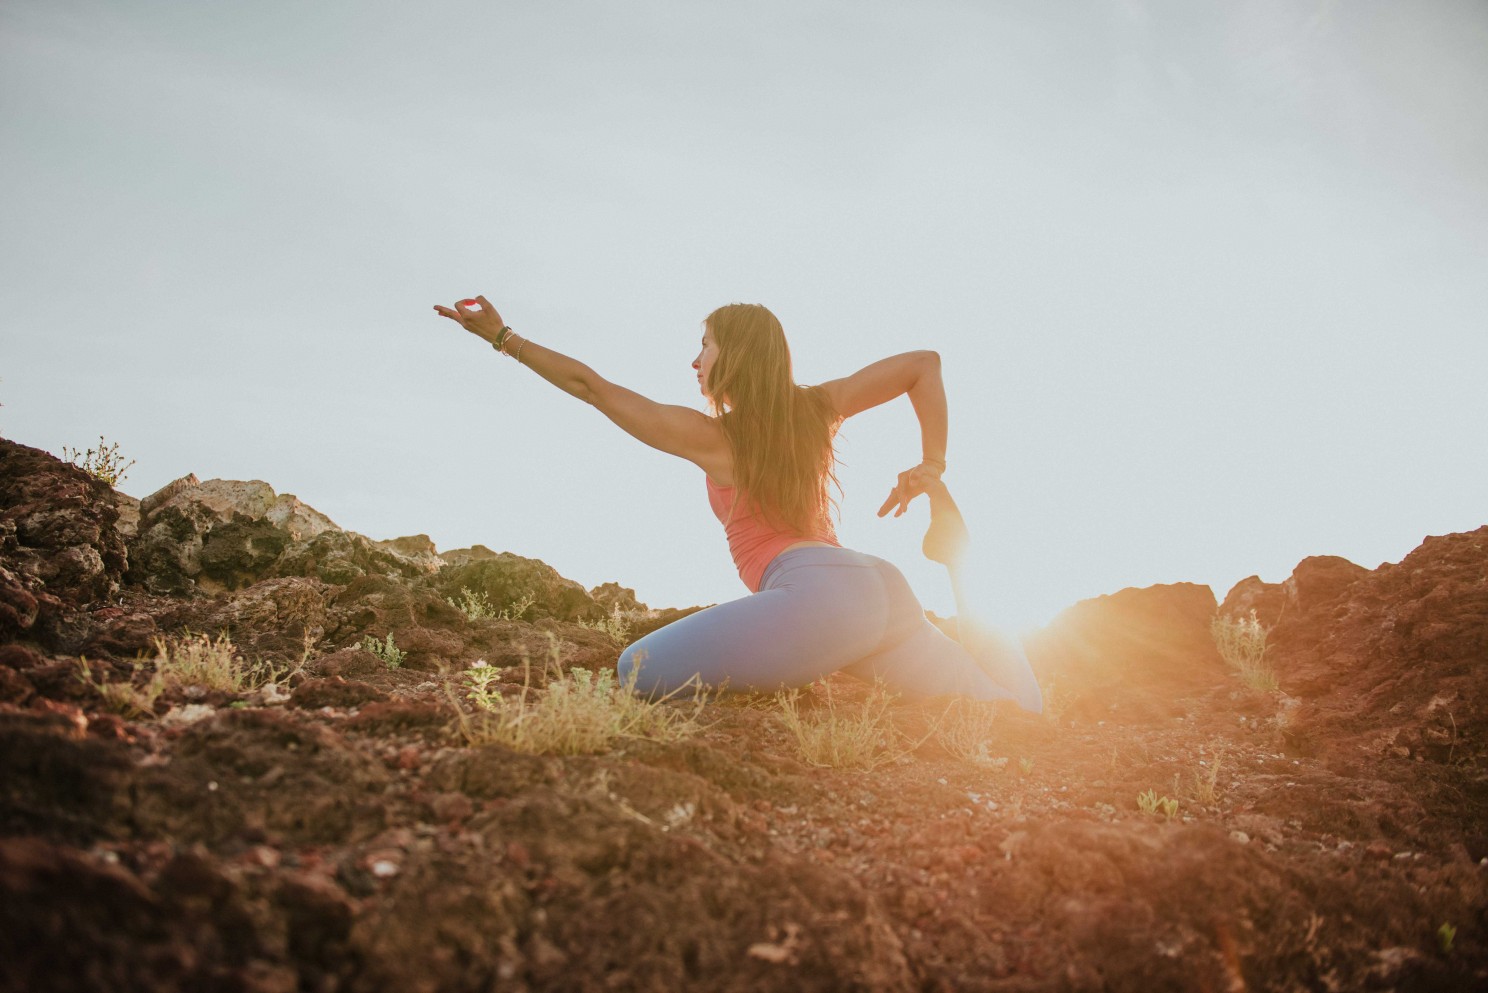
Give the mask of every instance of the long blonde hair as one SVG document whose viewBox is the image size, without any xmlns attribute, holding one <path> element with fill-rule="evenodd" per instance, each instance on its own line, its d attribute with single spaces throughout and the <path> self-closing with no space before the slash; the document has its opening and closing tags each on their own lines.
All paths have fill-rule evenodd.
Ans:
<svg viewBox="0 0 1488 993">
<path fill-rule="evenodd" d="M 799 386 L 793 380 L 790 353 L 780 321 L 765 306 L 750 304 L 731 304 L 716 309 L 705 321 L 719 349 L 705 384 L 714 412 L 719 418 L 733 456 L 735 492 L 747 493 L 771 525 L 790 528 L 801 534 L 815 534 L 835 502 L 830 498 L 828 482 L 838 485 L 832 439 L 841 420 L 821 386 Z"/>
</svg>

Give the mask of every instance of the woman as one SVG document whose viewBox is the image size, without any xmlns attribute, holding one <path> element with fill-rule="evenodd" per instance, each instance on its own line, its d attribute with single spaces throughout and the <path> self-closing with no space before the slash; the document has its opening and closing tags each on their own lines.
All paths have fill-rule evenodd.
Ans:
<svg viewBox="0 0 1488 993">
<path fill-rule="evenodd" d="M 964 596 L 961 557 L 968 534 L 943 481 L 947 410 L 937 353 L 921 350 L 885 358 L 847 377 L 812 387 L 795 385 L 782 325 L 764 306 L 735 304 L 717 309 L 704 323 L 701 352 L 692 363 L 712 416 L 687 407 L 659 404 L 602 378 L 586 365 L 515 334 L 483 295 L 435 309 L 561 389 L 596 407 L 626 432 L 654 448 L 682 457 L 704 469 L 709 503 L 723 524 L 737 568 L 751 595 L 692 614 L 629 645 L 619 658 L 619 674 L 646 695 L 671 693 L 698 676 L 704 685 L 756 692 L 804 685 L 839 669 L 866 680 L 882 678 L 891 690 L 912 697 L 957 693 L 981 700 L 1011 699 L 1034 713 L 1043 709 L 1040 692 L 1022 650 L 975 619 Z M 835 480 L 832 440 L 842 420 L 907 393 L 920 422 L 924 460 L 902 474 L 878 514 L 900 516 L 918 494 L 930 497 L 932 522 L 924 543 L 926 555 L 950 568 L 958 603 L 960 641 L 949 638 L 931 623 L 899 570 L 885 560 L 840 547 L 831 522 L 828 483 Z"/>
</svg>

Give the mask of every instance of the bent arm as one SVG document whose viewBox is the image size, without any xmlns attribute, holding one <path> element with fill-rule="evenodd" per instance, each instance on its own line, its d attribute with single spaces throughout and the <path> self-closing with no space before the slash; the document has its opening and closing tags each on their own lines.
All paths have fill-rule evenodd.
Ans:
<svg viewBox="0 0 1488 993">
<path fill-rule="evenodd" d="M 933 350 L 920 350 L 889 357 L 867 366 L 850 376 L 822 384 L 839 415 L 846 418 L 904 395 L 908 395 L 921 427 L 923 458 L 944 465 L 948 428 L 947 402 L 941 372 L 940 356 Z"/>
</svg>

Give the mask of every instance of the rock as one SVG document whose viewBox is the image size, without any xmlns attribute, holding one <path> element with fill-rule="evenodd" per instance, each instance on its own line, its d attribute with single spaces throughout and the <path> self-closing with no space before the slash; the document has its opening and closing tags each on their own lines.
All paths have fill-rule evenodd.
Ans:
<svg viewBox="0 0 1488 993">
<path fill-rule="evenodd" d="M 1231 588 L 1217 611 L 1220 615 L 1233 620 L 1246 619 L 1253 610 L 1260 624 L 1269 629 L 1277 623 L 1287 602 L 1287 595 L 1281 584 L 1272 584 L 1261 581 L 1258 576 L 1252 576 L 1241 580 Z"/>
<path fill-rule="evenodd" d="M 140 500 L 119 491 L 115 490 L 113 496 L 119 515 L 116 525 L 116 529 L 126 542 L 131 540 L 136 536 L 141 515 L 140 508 L 141 504 Z"/>
<path fill-rule="evenodd" d="M 1287 609 L 1295 612 L 1311 610 L 1330 602 L 1340 596 L 1356 581 L 1368 574 L 1369 570 L 1339 556 L 1312 556 L 1301 561 L 1281 587 L 1287 598 Z"/>
<path fill-rule="evenodd" d="M 1438 761 L 1480 762 L 1488 758 L 1488 680 L 1482 679 L 1482 663 L 1488 656 L 1488 528 L 1427 539 L 1399 563 L 1368 571 L 1338 559 L 1306 560 L 1294 576 L 1298 609 L 1287 613 L 1268 636 L 1272 663 L 1285 689 L 1302 700 L 1284 732 L 1293 747 L 1345 754 L 1359 750 Z"/>
<path fill-rule="evenodd" d="M 339 708 L 354 708 L 369 702 L 387 700 L 387 694 L 368 683 L 356 680 L 348 680 L 340 676 L 309 679 L 296 688 L 292 696 L 291 706 L 299 708 L 316 709 L 327 706 Z"/>
<path fill-rule="evenodd" d="M 272 575 L 300 575 L 313 577 L 330 584 L 343 585 L 366 576 L 382 576 L 406 579 L 418 578 L 431 574 L 428 563 L 387 548 L 357 533 L 334 530 L 321 533 L 307 542 L 297 542 L 290 545 L 272 568 Z"/>
<path fill-rule="evenodd" d="M 0 640 L 9 641 L 23 635 L 57 651 L 72 652 L 86 639 L 88 625 L 83 610 L 116 595 L 128 564 L 125 542 L 116 527 L 120 514 L 112 488 L 82 470 L 43 451 L 0 439 L 0 576 Z"/>
<path fill-rule="evenodd" d="M 282 662 L 300 659 L 307 644 L 313 645 L 322 639 L 330 622 L 328 605 L 333 589 L 317 579 L 294 576 L 264 580 L 216 598 L 190 601 L 168 616 L 172 627 L 215 633 L 226 631 L 233 642 L 246 656 L 268 658 Z"/>
<path fill-rule="evenodd" d="M 497 558 L 499 554 L 480 543 L 469 548 L 452 550 L 439 555 L 440 559 L 448 566 L 461 566 L 474 562 Z"/>
<path fill-rule="evenodd" d="M 1093 718 L 1142 719 L 1175 716 L 1183 712 L 1180 698 L 1222 682 L 1228 674 L 1215 646 L 1210 628 L 1217 604 L 1209 587 L 1190 583 L 1124 589 L 1117 593 L 1079 602 L 1058 615 L 1050 625 L 1026 639 L 1025 646 L 1042 685 L 1064 690 L 1074 711 Z"/>
<path fill-rule="evenodd" d="M 608 613 L 616 610 L 627 612 L 648 610 L 647 606 L 637 600 L 634 590 L 620 586 L 617 582 L 610 582 L 595 587 L 589 591 L 589 596 Z"/>
<path fill-rule="evenodd" d="M 431 575 L 437 573 L 445 565 L 445 561 L 439 556 L 435 545 L 427 534 L 414 535 L 374 542 L 377 547 L 398 558 L 409 566 L 425 574 Z"/>
<path fill-rule="evenodd" d="M 389 575 L 412 579 L 435 574 L 443 564 L 426 535 L 379 542 L 338 528 L 331 519 L 290 494 L 276 494 L 266 482 L 213 479 L 202 483 L 192 474 L 175 481 L 140 502 L 140 528 L 130 544 L 133 566 L 128 579 L 154 593 L 179 594 L 196 591 L 219 592 L 239 589 L 268 578 L 302 576 L 340 585 L 366 575 Z"/>
<path fill-rule="evenodd" d="M 491 558 L 483 558 L 458 566 L 447 566 L 439 575 L 436 585 L 448 597 L 457 598 L 464 587 L 485 594 L 496 609 L 515 609 L 528 599 L 532 601 L 519 615 L 526 619 L 550 617 L 562 620 L 597 619 L 607 612 L 579 583 L 564 578 L 555 569 L 539 560 L 521 557 L 509 552 L 502 552 Z"/>
</svg>

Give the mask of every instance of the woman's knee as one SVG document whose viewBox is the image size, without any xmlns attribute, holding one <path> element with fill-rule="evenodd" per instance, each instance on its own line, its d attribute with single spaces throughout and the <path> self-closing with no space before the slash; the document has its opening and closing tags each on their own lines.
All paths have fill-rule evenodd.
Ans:
<svg viewBox="0 0 1488 993">
<path fill-rule="evenodd" d="M 652 658 L 652 646 L 648 645 L 645 637 L 628 646 L 622 651 L 617 662 L 617 675 L 621 685 L 640 695 L 647 696 L 668 692 L 672 689 L 662 666 Z"/>
</svg>

